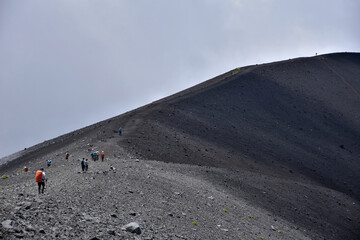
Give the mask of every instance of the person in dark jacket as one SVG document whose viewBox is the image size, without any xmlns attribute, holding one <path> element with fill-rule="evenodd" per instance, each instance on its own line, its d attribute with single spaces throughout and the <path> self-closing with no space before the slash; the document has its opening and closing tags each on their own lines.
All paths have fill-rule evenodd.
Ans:
<svg viewBox="0 0 360 240">
<path fill-rule="evenodd" d="M 85 168 L 85 158 L 83 158 L 81 162 L 82 171 L 84 172 Z"/>
<path fill-rule="evenodd" d="M 89 170 L 88 169 L 88 164 L 89 166 L 88 159 L 86 159 L 85 162 L 85 171 Z"/>
</svg>

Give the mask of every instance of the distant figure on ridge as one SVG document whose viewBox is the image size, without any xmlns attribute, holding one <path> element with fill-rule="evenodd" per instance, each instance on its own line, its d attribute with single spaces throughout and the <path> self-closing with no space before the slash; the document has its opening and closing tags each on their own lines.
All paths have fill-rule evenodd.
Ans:
<svg viewBox="0 0 360 240">
<path fill-rule="evenodd" d="M 38 184 L 38 191 L 40 195 L 40 192 L 44 193 L 44 192 L 46 177 L 45 173 L 43 168 L 42 168 L 36 172 L 36 181 Z M 41 192 L 41 188 L 42 186 L 42 190 Z"/>
<path fill-rule="evenodd" d="M 85 163 L 84 159 L 86 158 L 83 158 L 81 162 L 81 166 L 83 173 L 85 169 Z"/>
<path fill-rule="evenodd" d="M 103 162 L 104 160 L 104 151 L 102 151 L 101 156 Z"/>
<path fill-rule="evenodd" d="M 119 135 L 122 135 L 122 129 L 121 126 L 118 130 Z"/>
<path fill-rule="evenodd" d="M 67 163 L 69 158 L 69 153 L 67 152 L 66 153 L 66 157 L 65 155 L 66 158 Z"/>
<path fill-rule="evenodd" d="M 47 161 L 47 166 L 50 167 L 51 165 L 51 160 L 49 158 Z"/>
<path fill-rule="evenodd" d="M 88 169 L 88 164 L 89 166 L 88 159 L 86 159 L 84 165 L 85 163 L 85 171 L 89 170 Z"/>
</svg>

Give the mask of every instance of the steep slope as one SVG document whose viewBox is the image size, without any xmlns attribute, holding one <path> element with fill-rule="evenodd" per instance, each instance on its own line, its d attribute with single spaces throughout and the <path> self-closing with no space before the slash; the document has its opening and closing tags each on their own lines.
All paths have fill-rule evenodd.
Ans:
<svg viewBox="0 0 360 240">
<path fill-rule="evenodd" d="M 360 54 L 334 54 L 249 67 L 232 71 L 227 74 L 182 93 L 162 100 L 133 113 L 131 120 L 126 126 L 127 136 L 119 143 L 135 151 L 141 156 L 162 161 L 196 164 L 237 169 L 268 171 L 274 174 L 287 175 L 291 176 L 295 172 L 319 182 L 324 185 L 355 196 L 359 199 L 360 180 L 358 160 L 360 156 Z"/>
<path fill-rule="evenodd" d="M 289 230 L 284 239 L 354 239 L 359 235 L 360 217 L 359 203 L 360 193 L 359 159 L 360 155 L 360 53 L 343 53 L 297 59 L 236 69 L 184 91 L 127 113 L 46 142 L 20 152 L 10 162 L 0 167 L 0 174 L 19 171 L 19 166 L 28 165 L 35 169 L 49 157 L 61 163 L 66 151 L 70 151 L 75 159 L 84 157 L 93 149 L 105 150 L 111 160 L 133 158 L 194 165 L 200 165 L 192 176 L 193 181 L 205 178 L 211 192 L 215 189 L 231 196 L 232 201 L 246 202 L 263 213 L 273 219 L 280 219 L 303 233 L 292 237 Z M 181 178 L 189 178 L 186 174 L 192 168 L 180 167 Z M 3 182 L 21 184 L 22 179 L 14 177 Z M 208 237 L 203 232 L 188 238 L 192 239 Z M 161 165 L 169 172 L 178 165 Z M 199 207 L 205 203 L 192 200 L 188 203 Z M 233 233 L 223 238 L 250 236 Z M 124 129 L 123 136 L 118 136 L 116 132 L 120 126 Z M 116 185 L 119 178 L 115 178 L 106 185 Z M 265 223 L 255 223 L 259 227 L 265 232 Z M 209 215 L 201 214 L 202 219 L 211 219 Z M 268 239 L 280 238 L 267 233 Z M 174 207 L 180 207 L 181 203 L 175 201 Z M 207 167 L 213 167 L 218 171 L 209 171 Z M 241 227 L 239 232 L 250 230 Z M 162 186 L 154 186 L 154 192 Z"/>
</svg>

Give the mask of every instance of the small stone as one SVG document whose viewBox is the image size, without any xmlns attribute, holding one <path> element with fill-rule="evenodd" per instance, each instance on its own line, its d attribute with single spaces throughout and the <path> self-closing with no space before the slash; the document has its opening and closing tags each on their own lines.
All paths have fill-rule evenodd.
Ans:
<svg viewBox="0 0 360 240">
<path fill-rule="evenodd" d="M 208 199 L 213 200 L 215 199 L 213 198 L 215 197 L 211 196 L 209 197 L 208 198 Z"/>
<path fill-rule="evenodd" d="M 40 228 L 39 233 L 45 234 L 45 230 L 43 229 L 41 229 Z"/>
<path fill-rule="evenodd" d="M 17 233 L 13 235 L 17 238 L 21 238 L 19 239 L 24 238 L 24 234 L 20 233 Z"/>
<path fill-rule="evenodd" d="M 129 215 L 134 216 L 136 216 L 136 212 L 133 212 L 129 213 Z"/>
<path fill-rule="evenodd" d="M 116 235 L 115 230 L 111 229 L 109 229 L 108 228 L 107 233 L 114 236 Z"/>
<path fill-rule="evenodd" d="M 118 215 L 114 214 L 109 215 L 114 218 L 117 218 L 117 216 Z"/>
<path fill-rule="evenodd" d="M 13 227 L 13 221 L 11 220 L 6 220 L 2 222 L 2 224 L 3 228 L 10 229 L 14 228 Z"/>
<path fill-rule="evenodd" d="M 31 208 L 32 204 L 32 202 L 24 202 L 24 205 L 23 205 L 26 210 L 27 208 L 27 210 Z"/>
<path fill-rule="evenodd" d="M 14 210 L 15 213 L 19 212 L 21 208 L 22 207 L 15 207 Z"/>
<path fill-rule="evenodd" d="M 25 231 L 30 232 L 36 232 L 34 228 L 33 229 L 32 225 L 27 225 L 25 229 Z"/>
<path fill-rule="evenodd" d="M 138 234 L 138 235 L 141 234 L 141 230 L 139 224 L 135 222 L 132 222 L 128 224 L 121 227 L 121 230 L 124 231 L 125 231 Z"/>
</svg>

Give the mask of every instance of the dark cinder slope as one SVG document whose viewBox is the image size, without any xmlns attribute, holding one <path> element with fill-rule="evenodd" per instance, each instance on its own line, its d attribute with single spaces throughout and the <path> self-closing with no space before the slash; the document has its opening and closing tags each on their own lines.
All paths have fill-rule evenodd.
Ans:
<svg viewBox="0 0 360 240">
<path fill-rule="evenodd" d="M 247 169 L 279 175 L 292 175 L 298 173 L 307 178 L 313 179 L 326 186 L 360 198 L 360 93 L 360 54 L 341 53 L 308 58 L 303 58 L 237 69 L 183 92 L 159 101 L 130 113 L 131 121 L 120 124 L 125 127 L 126 136 L 119 143 L 146 159 L 213 166 L 234 169 Z"/>
</svg>

